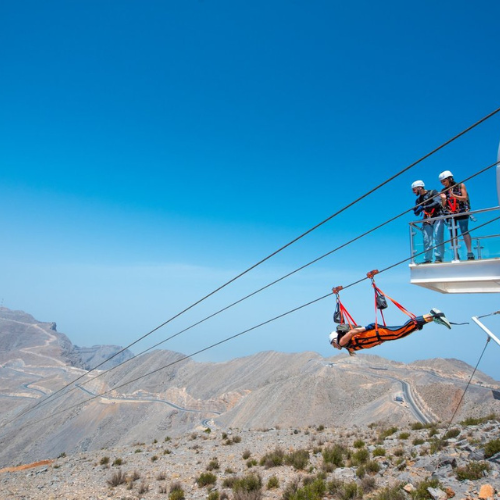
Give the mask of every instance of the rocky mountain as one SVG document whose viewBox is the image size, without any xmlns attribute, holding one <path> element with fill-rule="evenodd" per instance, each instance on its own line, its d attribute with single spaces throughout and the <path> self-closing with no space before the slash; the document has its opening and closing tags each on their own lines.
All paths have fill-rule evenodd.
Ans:
<svg viewBox="0 0 500 500">
<path fill-rule="evenodd" d="M 365 426 L 375 423 L 406 425 L 417 422 L 424 424 L 468 417 L 478 418 L 494 413 L 500 414 L 500 401 L 493 396 L 500 384 L 478 371 L 464 394 L 472 368 L 457 360 L 433 360 L 407 365 L 368 355 L 323 357 L 313 351 L 294 354 L 266 352 L 221 363 L 198 363 L 179 353 L 159 350 L 126 360 L 110 369 L 87 372 L 83 359 L 79 365 L 68 354 L 77 352 L 67 338 L 56 331 L 54 324 L 40 323 L 24 313 L 16 313 L 3 308 L 0 312 L 2 359 L 0 366 L 0 467 L 57 457 L 62 453 L 86 452 L 129 445 L 136 442 L 151 442 L 161 434 L 179 437 L 201 427 L 224 431 L 235 428 L 253 430 L 275 428 L 304 428 L 308 426 Z M 21 334 L 15 339 L 12 330 Z"/>
<path fill-rule="evenodd" d="M 112 357 L 102 368 L 107 369 L 117 365 L 134 356 L 128 349 L 118 354 L 122 347 L 110 345 L 87 347 L 74 346 L 65 334 L 57 332 L 57 326 L 55 322 L 39 322 L 30 315 L 22 311 L 14 311 L 4 307 L 0 307 L 0 363 L 13 362 L 14 358 L 20 362 L 36 366 L 55 364 L 61 364 L 89 370 Z"/>
</svg>

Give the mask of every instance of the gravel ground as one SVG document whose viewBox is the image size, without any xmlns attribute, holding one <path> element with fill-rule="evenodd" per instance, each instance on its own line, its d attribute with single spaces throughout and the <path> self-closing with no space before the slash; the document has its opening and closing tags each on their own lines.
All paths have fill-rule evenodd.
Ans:
<svg viewBox="0 0 500 500">
<path fill-rule="evenodd" d="M 160 437 L 154 443 L 138 443 L 130 446 L 60 457 L 52 461 L 0 470 L 0 498 L 37 500 L 62 499 L 70 500 L 115 498 L 124 499 L 153 499 L 168 498 L 173 486 L 182 486 L 185 499 L 212 498 L 234 498 L 234 491 L 227 485 L 231 480 L 240 479 L 252 473 L 260 475 L 262 480 L 261 499 L 281 499 L 295 482 L 301 488 L 311 478 L 321 473 L 327 483 L 337 479 L 346 483 L 354 482 L 365 488 L 363 498 L 372 498 L 385 487 L 401 483 L 409 492 L 422 481 L 433 477 L 439 480 L 440 486 L 431 490 L 432 498 L 448 498 L 453 494 L 455 499 L 500 498 L 500 454 L 484 462 L 484 446 L 500 437 L 500 424 L 497 420 L 473 426 L 454 426 L 461 434 L 449 439 L 439 450 L 431 450 L 434 438 L 444 435 L 445 430 L 437 428 L 438 434 L 432 438 L 430 429 L 399 429 L 392 433 L 380 426 L 348 429 L 313 427 L 305 429 L 233 430 L 228 432 L 200 430 L 178 438 Z M 261 458 L 278 450 L 290 457 L 293 451 L 307 450 L 309 458 L 301 470 L 291 464 L 272 467 L 261 466 Z M 344 467 L 325 466 L 323 452 L 339 444 L 351 451 L 351 459 L 344 457 Z M 488 463 L 490 470 L 478 480 L 457 480 L 456 473 L 458 469 L 472 463 Z M 370 461 L 378 464 L 379 472 L 366 473 L 365 480 L 360 478 L 360 464 L 356 465 L 353 456 L 360 450 L 366 450 Z M 207 486 L 199 485 L 199 479 L 209 472 L 216 477 L 216 482 Z M 111 486 L 110 481 L 121 473 L 127 480 L 119 486 Z M 270 477 L 278 478 L 278 487 L 268 488 Z M 327 491 L 322 498 L 341 498 L 341 492 L 332 495 Z M 375 483 L 374 490 L 367 491 L 369 482 Z M 385 450 L 385 455 L 379 456 L 380 450 Z"/>
</svg>

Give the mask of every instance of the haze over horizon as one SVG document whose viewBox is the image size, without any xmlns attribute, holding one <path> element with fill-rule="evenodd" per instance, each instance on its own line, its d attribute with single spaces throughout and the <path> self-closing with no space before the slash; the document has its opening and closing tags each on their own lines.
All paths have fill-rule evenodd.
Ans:
<svg viewBox="0 0 500 500">
<path fill-rule="evenodd" d="M 225 0 L 188 1 L 177 4 L 161 2 L 29 1 L 3 3 L 0 9 L 3 77 L 0 81 L 1 130 L 0 167 L 0 219 L 3 231 L 0 249 L 0 305 L 32 314 L 38 321 L 52 321 L 77 345 L 111 344 L 128 345 L 500 106 L 498 95 L 499 2 L 385 2 L 381 5 L 362 0 L 340 5 L 325 0 L 236 3 Z M 133 349 L 137 353 L 413 206 L 412 181 L 422 178 L 430 188 L 439 189 L 438 173 L 448 168 L 461 180 L 495 162 L 498 148 L 500 115 L 494 117 L 147 338 Z M 408 222 L 416 218 L 411 213 L 161 346 L 188 355 L 326 294 L 335 286 L 352 284 L 374 268 L 382 269 L 409 256 Z M 454 322 L 470 322 L 449 331 L 433 324 L 403 340 L 374 348 L 369 353 L 404 362 L 439 357 L 460 359 L 475 367 L 487 337 L 469 318 L 498 310 L 498 295 L 442 295 L 410 284 L 406 263 L 378 276 L 377 285 L 418 315 L 438 307 Z M 269 350 L 289 352 L 315 351 L 326 357 L 337 353 L 327 344 L 334 304 L 333 296 L 196 356 L 196 360 L 217 361 Z M 368 281 L 344 291 L 341 297 L 359 324 L 373 322 L 373 297 Z M 467 183 L 474 209 L 498 206 L 492 169 Z M 500 381 L 499 347 L 490 343 L 478 369 Z M 389 324 L 399 324 L 406 319 L 392 308 L 386 315 Z M 499 315 L 484 319 L 486 326 L 499 333 Z"/>
</svg>

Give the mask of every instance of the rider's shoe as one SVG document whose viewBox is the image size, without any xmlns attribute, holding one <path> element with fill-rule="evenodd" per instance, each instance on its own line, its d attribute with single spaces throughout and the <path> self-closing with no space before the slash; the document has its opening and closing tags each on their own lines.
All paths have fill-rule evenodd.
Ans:
<svg viewBox="0 0 500 500">
<path fill-rule="evenodd" d="M 451 324 L 447 318 L 446 318 L 445 314 L 437 309 L 433 308 L 430 312 L 433 318 L 433 321 L 437 323 L 438 324 L 445 326 L 449 329 L 451 329 Z"/>
</svg>

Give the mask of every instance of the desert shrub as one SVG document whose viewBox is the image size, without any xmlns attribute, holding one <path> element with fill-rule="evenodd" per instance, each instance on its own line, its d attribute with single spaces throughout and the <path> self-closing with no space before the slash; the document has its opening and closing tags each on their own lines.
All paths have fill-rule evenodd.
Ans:
<svg viewBox="0 0 500 500">
<path fill-rule="evenodd" d="M 361 479 L 361 478 L 365 477 L 366 473 L 366 469 L 365 469 L 364 465 L 361 465 L 357 467 L 356 472 L 356 476 Z"/>
<path fill-rule="evenodd" d="M 440 487 L 438 479 L 430 479 L 419 482 L 415 487 L 415 490 L 410 493 L 412 500 L 432 500 L 433 496 L 429 493 L 428 488 L 436 488 Z"/>
<path fill-rule="evenodd" d="M 356 482 L 351 482 L 347 483 L 344 483 L 339 493 L 340 500 L 348 500 L 360 498 L 362 497 L 362 491 Z"/>
<path fill-rule="evenodd" d="M 267 486 L 266 486 L 268 490 L 270 489 L 274 489 L 279 487 L 279 479 L 274 475 L 268 479 Z"/>
<path fill-rule="evenodd" d="M 368 493 L 376 489 L 376 482 L 375 478 L 368 476 L 362 478 L 361 483 L 361 488 L 364 493 Z"/>
<path fill-rule="evenodd" d="M 169 436 L 166 436 L 164 440 L 164 442 L 168 442 L 172 440 L 171 439 Z"/>
<path fill-rule="evenodd" d="M 175 482 L 170 485 L 170 487 L 169 500 L 184 500 L 185 496 L 184 491 L 180 482 Z"/>
<path fill-rule="evenodd" d="M 378 462 L 373 460 L 368 460 L 364 466 L 364 467 L 367 473 L 372 474 L 378 473 L 380 470 L 380 466 Z"/>
<path fill-rule="evenodd" d="M 343 446 L 337 444 L 332 447 L 327 447 L 322 451 L 322 455 L 324 463 L 336 465 L 334 466 L 338 467 L 344 467 L 344 456 L 348 455 L 348 450 Z"/>
<path fill-rule="evenodd" d="M 309 462 L 309 452 L 303 449 L 301 450 L 297 450 L 290 453 L 285 456 L 284 460 L 286 464 L 292 466 L 298 470 L 303 470 Z"/>
<path fill-rule="evenodd" d="M 210 492 L 207 498 L 207 500 L 219 500 L 219 492 L 215 490 L 215 491 Z"/>
<path fill-rule="evenodd" d="M 209 463 L 206 468 L 207 471 L 218 470 L 220 467 L 219 463 L 217 458 L 213 458 Z"/>
<path fill-rule="evenodd" d="M 210 428 L 205 428 L 203 432 L 207 434 L 210 434 L 212 432 Z"/>
<path fill-rule="evenodd" d="M 299 480 L 296 478 L 287 484 L 285 490 L 284 488 L 282 499 L 285 500 L 289 500 L 296 494 L 299 489 Z"/>
<path fill-rule="evenodd" d="M 386 454 L 386 450 L 383 448 L 378 447 L 374 449 L 372 455 L 374 456 L 372 457 L 385 456 Z"/>
<path fill-rule="evenodd" d="M 424 443 L 425 441 L 423 439 L 419 438 L 415 438 L 412 442 L 412 444 L 416 446 L 416 445 L 420 445 Z"/>
<path fill-rule="evenodd" d="M 271 452 L 263 456 L 260 460 L 260 465 L 265 467 L 266 469 L 269 468 L 283 465 L 285 454 L 281 448 L 277 447 Z"/>
<path fill-rule="evenodd" d="M 233 486 L 233 496 L 234 500 L 259 500 L 261 497 L 262 480 L 259 474 L 250 474 L 236 480 Z"/>
<path fill-rule="evenodd" d="M 365 442 L 363 440 L 359 439 L 357 439 L 353 444 L 355 448 L 360 449 L 358 448 L 363 448 L 365 446 Z"/>
<path fill-rule="evenodd" d="M 367 462 L 369 458 L 369 451 L 365 448 L 359 450 L 352 454 L 351 458 L 351 462 L 354 466 L 363 464 Z"/>
<path fill-rule="evenodd" d="M 341 490 L 344 484 L 342 480 L 335 478 L 334 479 L 328 482 L 327 485 L 327 491 L 330 495 L 337 496 L 338 494 Z"/>
<path fill-rule="evenodd" d="M 149 490 L 149 485 L 143 481 L 139 486 L 138 491 L 139 494 L 141 495 L 148 492 Z"/>
<path fill-rule="evenodd" d="M 325 428 L 324 425 L 320 425 L 317 427 L 317 431 L 320 432 L 324 431 Z"/>
<path fill-rule="evenodd" d="M 428 436 L 431 437 L 436 436 L 434 435 L 438 434 L 438 431 L 436 427 L 432 427 L 430 428 L 429 429 Z"/>
<path fill-rule="evenodd" d="M 455 428 L 454 429 L 450 429 L 445 433 L 444 438 L 444 439 L 455 438 L 460 435 L 461 430 Z"/>
<path fill-rule="evenodd" d="M 116 487 L 122 484 L 126 483 L 127 480 L 125 472 L 124 474 L 120 468 L 119 470 L 113 473 L 111 477 L 107 482 L 111 487 Z"/>
<path fill-rule="evenodd" d="M 185 495 L 183 490 L 182 489 L 180 490 L 171 491 L 168 498 L 170 499 L 168 500 L 183 500 L 185 499 Z"/>
<path fill-rule="evenodd" d="M 420 430 L 424 428 L 424 424 L 423 424 L 420 422 L 414 422 L 416 423 L 412 423 L 410 427 L 413 430 Z"/>
<path fill-rule="evenodd" d="M 389 428 L 384 430 L 380 433 L 379 438 L 381 440 L 383 440 L 388 437 L 394 434 L 398 431 L 398 428 L 396 427 L 391 427 Z"/>
<path fill-rule="evenodd" d="M 403 450 L 405 449 L 399 448 L 395 450 L 394 449 L 393 455 L 394 453 L 394 456 L 400 457 L 404 455 L 405 451 Z"/>
<path fill-rule="evenodd" d="M 323 498 L 326 491 L 326 486 L 325 481 L 317 478 L 305 484 L 304 484 L 302 488 L 297 488 L 295 492 L 291 493 L 287 496 L 287 500 L 320 500 Z"/>
<path fill-rule="evenodd" d="M 207 473 L 202 473 L 196 480 L 196 482 L 199 487 L 203 487 L 211 484 L 215 484 L 217 479 L 215 475 L 209 472 L 205 472 Z"/>
<path fill-rule="evenodd" d="M 430 451 L 429 449 L 430 454 L 434 454 L 441 450 L 447 445 L 447 441 L 440 439 L 434 438 L 436 439 L 431 440 L 430 445 Z"/>
<path fill-rule="evenodd" d="M 376 495 L 371 498 L 374 500 L 406 500 L 406 497 L 404 491 L 402 491 L 400 486 L 396 486 L 390 487 L 388 486 L 379 491 Z"/>
<path fill-rule="evenodd" d="M 139 448 L 135 450 L 134 453 L 137 453 L 135 454 L 140 453 L 143 452 L 141 451 L 143 450 Z"/>
<path fill-rule="evenodd" d="M 155 455 L 151 457 L 151 461 L 154 462 L 158 460 L 158 456 Z"/>
<path fill-rule="evenodd" d="M 464 426 L 473 426 L 488 422 L 488 421 L 493 420 L 498 420 L 497 414 L 493 413 L 487 416 L 478 418 L 474 418 L 470 417 L 460 423 Z"/>
<path fill-rule="evenodd" d="M 119 466 L 123 464 L 124 463 L 122 459 L 120 458 L 116 458 L 113 462 L 112 466 Z"/>
<path fill-rule="evenodd" d="M 403 432 L 399 434 L 398 438 L 402 440 L 405 440 L 409 438 L 410 437 L 410 433 L 408 432 Z"/>
<path fill-rule="evenodd" d="M 57 458 L 65 458 L 67 456 L 65 452 L 63 452 L 59 454 Z"/>
<path fill-rule="evenodd" d="M 131 474 L 129 478 L 130 481 L 133 482 L 137 481 L 141 476 L 140 477 L 140 473 L 136 470 L 134 470 Z"/>
<path fill-rule="evenodd" d="M 251 457 L 251 452 L 249 450 L 245 450 L 242 455 L 242 457 L 245 461 L 246 460 Z"/>
<path fill-rule="evenodd" d="M 486 462 L 476 462 L 474 461 L 469 463 L 462 467 L 458 467 L 455 472 L 457 479 L 461 480 L 477 480 L 483 477 L 485 472 L 489 471 L 491 466 Z"/>
<path fill-rule="evenodd" d="M 223 487 L 232 489 L 234 485 L 237 480 L 237 478 L 233 476 L 234 477 L 230 477 L 224 478 L 222 485 Z"/>
<path fill-rule="evenodd" d="M 241 437 L 239 436 L 234 436 L 232 439 L 233 443 L 240 443 L 241 441 Z"/>
<path fill-rule="evenodd" d="M 163 452 L 164 455 L 167 455 L 172 453 L 172 451 L 168 449 L 165 449 Z"/>
<path fill-rule="evenodd" d="M 486 443 L 484 450 L 485 456 L 485 458 L 488 458 L 500 452 L 500 439 L 495 439 Z"/>
<path fill-rule="evenodd" d="M 100 461 L 100 465 L 105 465 L 109 464 L 110 458 L 106 456 L 104 457 L 102 457 Z"/>
</svg>

